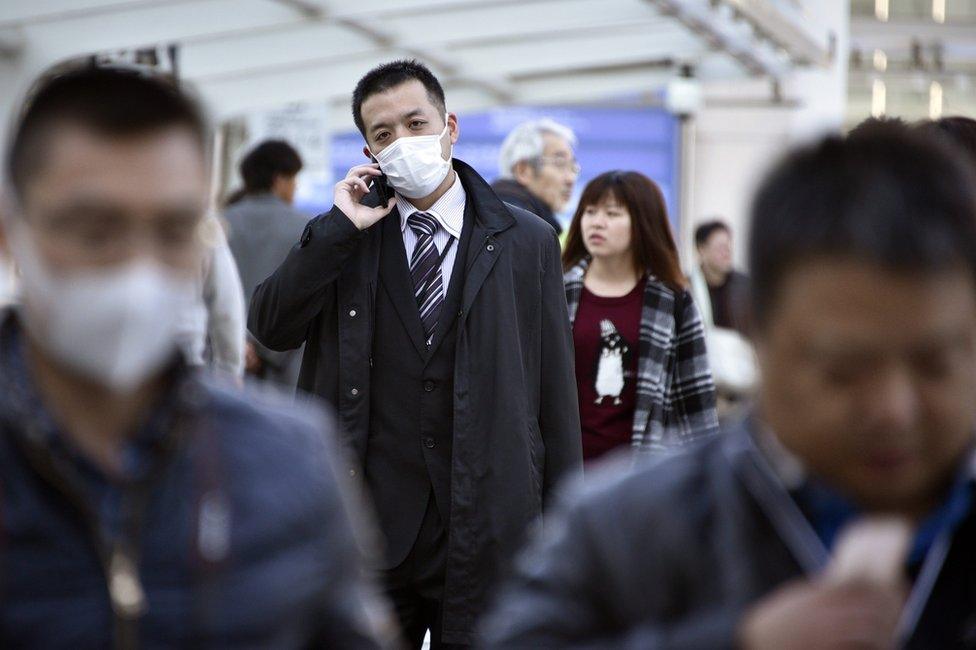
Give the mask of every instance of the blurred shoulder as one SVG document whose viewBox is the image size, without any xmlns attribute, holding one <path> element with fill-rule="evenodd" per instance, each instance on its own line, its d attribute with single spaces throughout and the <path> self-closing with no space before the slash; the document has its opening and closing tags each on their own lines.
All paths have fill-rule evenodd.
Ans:
<svg viewBox="0 0 976 650">
<path fill-rule="evenodd" d="M 567 490 L 566 501 L 568 508 L 592 523 L 593 530 L 605 530 L 609 527 L 635 532 L 653 529 L 670 538 L 680 529 L 692 527 L 717 505 L 711 485 L 726 466 L 723 453 L 721 435 L 688 445 L 678 451 L 652 456 L 638 456 L 636 463 L 628 449 L 627 456 L 598 465 L 595 470 L 588 469 L 586 480 Z M 683 513 L 679 519 L 674 516 L 677 511 Z"/>
<path fill-rule="evenodd" d="M 332 463 L 337 452 L 334 441 L 336 428 L 333 416 L 326 405 L 312 398 L 298 399 L 269 386 L 249 384 L 243 388 L 231 385 L 220 379 L 202 375 L 197 382 L 208 399 L 210 415 L 222 438 L 228 439 L 231 444 L 225 446 L 231 456 L 242 462 L 254 462 L 270 469 L 286 467 L 293 471 L 301 467 L 320 466 L 324 459 Z"/>
</svg>

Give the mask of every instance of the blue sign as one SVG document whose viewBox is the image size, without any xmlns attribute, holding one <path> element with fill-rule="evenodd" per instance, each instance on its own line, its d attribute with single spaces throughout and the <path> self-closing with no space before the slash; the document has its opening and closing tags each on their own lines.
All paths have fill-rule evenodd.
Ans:
<svg viewBox="0 0 976 650">
<path fill-rule="evenodd" d="M 498 153 L 505 136 L 516 126 L 524 121 L 548 117 L 571 128 L 579 138 L 576 154 L 582 170 L 574 195 L 565 213 L 559 216 L 565 224 L 571 218 L 583 188 L 587 182 L 603 172 L 611 170 L 634 170 L 644 173 L 659 185 L 665 198 L 673 227 L 678 232 L 678 200 L 679 122 L 675 116 L 661 109 L 649 108 L 563 107 L 502 107 L 479 113 L 459 115 L 460 136 L 454 150 L 454 155 L 472 166 L 490 182 L 499 177 Z M 334 178 L 343 178 L 350 168 L 365 161 L 362 136 L 356 132 L 335 135 L 331 147 Z"/>
</svg>

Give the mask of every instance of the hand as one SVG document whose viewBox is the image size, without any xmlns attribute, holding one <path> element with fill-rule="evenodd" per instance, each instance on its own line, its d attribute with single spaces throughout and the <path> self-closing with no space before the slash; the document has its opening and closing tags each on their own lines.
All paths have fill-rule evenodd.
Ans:
<svg viewBox="0 0 976 650">
<path fill-rule="evenodd" d="M 359 230 L 363 230 L 371 226 L 390 213 L 395 205 L 395 198 L 391 198 L 386 206 L 368 207 L 359 203 L 369 191 L 369 181 L 382 174 L 378 163 L 371 163 L 352 168 L 343 180 L 335 185 L 334 198 L 334 205 L 340 209 L 353 223 Z"/>
<path fill-rule="evenodd" d="M 793 650 L 826 650 L 830 649 L 889 650 L 895 647 L 896 628 L 905 599 L 903 587 L 886 587 L 864 582 L 837 583 L 798 581 L 786 585 L 765 598 L 748 611 L 739 627 L 739 647 L 745 650 L 760 650 L 789 648 Z"/>
<path fill-rule="evenodd" d="M 263 363 L 259 356 L 253 343 L 248 340 L 245 344 L 245 369 L 248 374 L 255 375 L 259 375 L 263 367 Z"/>
</svg>

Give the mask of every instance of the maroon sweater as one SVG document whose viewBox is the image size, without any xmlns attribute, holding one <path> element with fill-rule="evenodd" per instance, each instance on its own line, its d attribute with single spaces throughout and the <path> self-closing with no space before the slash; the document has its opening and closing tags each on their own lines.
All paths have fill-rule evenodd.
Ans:
<svg viewBox="0 0 976 650">
<path fill-rule="evenodd" d="M 641 280 L 625 297 L 599 297 L 584 287 L 574 325 L 575 360 L 582 433 L 583 457 L 585 461 L 594 459 L 616 447 L 630 443 L 635 405 L 639 333 L 645 281 Z"/>
</svg>

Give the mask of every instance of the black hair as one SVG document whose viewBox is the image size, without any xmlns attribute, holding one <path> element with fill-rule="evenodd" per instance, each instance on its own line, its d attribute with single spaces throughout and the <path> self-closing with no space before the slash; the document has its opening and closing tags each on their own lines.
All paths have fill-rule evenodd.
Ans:
<svg viewBox="0 0 976 650">
<path fill-rule="evenodd" d="M 862 259 L 899 272 L 941 272 L 957 267 L 967 270 L 976 280 L 976 177 L 957 151 L 938 139 L 928 137 L 901 124 L 872 123 L 843 139 L 834 135 L 790 154 L 770 172 L 761 184 L 751 209 L 752 223 L 750 249 L 753 320 L 760 328 L 765 324 L 783 280 L 794 267 L 821 256 Z"/>
<path fill-rule="evenodd" d="M 362 104 L 369 96 L 386 91 L 410 80 L 419 80 L 426 89 L 429 100 L 443 113 L 446 109 L 446 101 L 444 92 L 440 83 L 427 66 L 416 60 L 397 60 L 381 65 L 371 70 L 359 80 L 352 94 L 352 112 L 356 126 L 365 138 L 366 134 L 365 126 L 361 113 Z"/>
<path fill-rule="evenodd" d="M 865 132 L 869 133 L 879 127 L 889 126 L 899 128 L 904 128 L 909 125 L 902 118 L 894 116 L 882 116 L 880 117 L 870 117 L 865 119 L 853 127 L 848 133 L 848 137 L 858 137 L 860 133 Z"/>
<path fill-rule="evenodd" d="M 85 65 L 56 68 L 56 72 L 41 77 L 28 95 L 21 109 L 6 152 L 6 167 L 14 192 L 21 196 L 28 178 L 43 165 L 49 135 L 59 125 L 76 125 L 107 137 L 133 137 L 178 127 L 185 128 L 206 152 L 209 142 L 209 131 L 206 118 L 200 104 L 180 89 L 172 78 L 124 68 Z"/>
<path fill-rule="evenodd" d="M 957 116 L 952 116 L 922 122 L 917 127 L 924 133 L 935 134 L 948 140 L 954 146 L 959 147 L 976 169 L 976 120 L 967 117 Z"/>
<path fill-rule="evenodd" d="M 699 225 L 696 229 L 694 235 L 695 246 L 699 248 L 704 245 L 713 234 L 718 231 L 723 231 L 731 235 L 730 227 L 723 221 L 719 220 L 710 220 Z"/>
<path fill-rule="evenodd" d="M 264 140 L 247 153 L 240 163 L 239 168 L 246 192 L 250 194 L 270 191 L 276 176 L 295 176 L 302 168 L 303 164 L 299 153 L 289 144 L 282 140 Z"/>
</svg>

